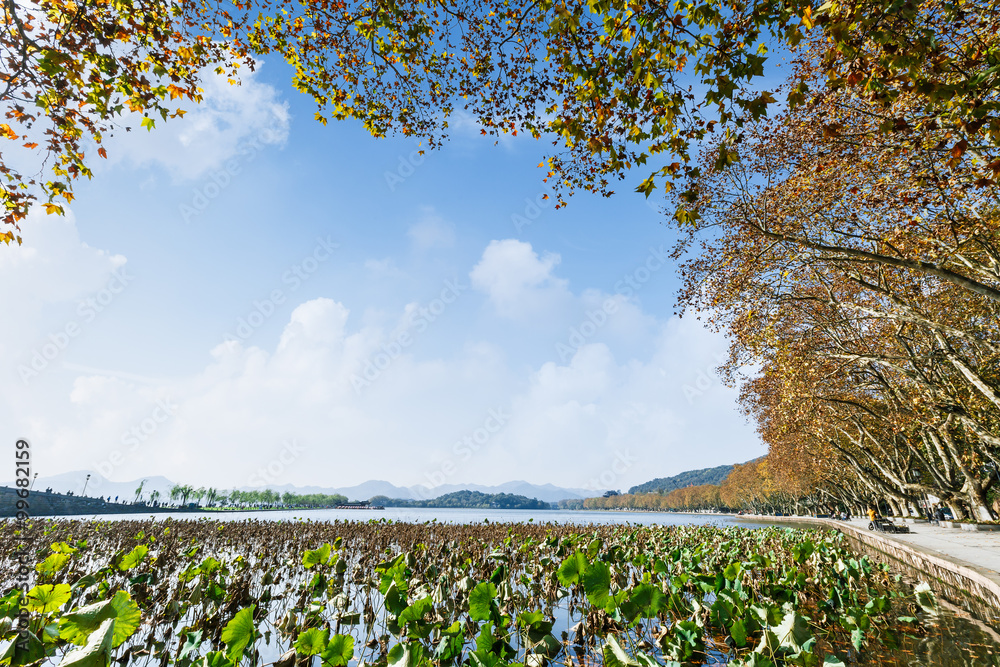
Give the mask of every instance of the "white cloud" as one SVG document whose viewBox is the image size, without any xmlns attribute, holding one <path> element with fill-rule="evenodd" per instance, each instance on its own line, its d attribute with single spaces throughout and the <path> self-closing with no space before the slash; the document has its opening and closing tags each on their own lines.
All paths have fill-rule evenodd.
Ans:
<svg viewBox="0 0 1000 667">
<path fill-rule="evenodd" d="M 141 166 L 157 164 L 163 167 L 176 179 L 193 179 L 202 177 L 234 157 L 255 155 L 266 146 L 284 144 L 289 132 L 290 118 L 287 104 L 273 87 L 258 80 L 259 62 L 257 71 L 240 70 L 241 85 L 230 85 L 226 76 L 215 74 L 211 67 L 203 70 L 203 101 L 180 106 L 188 112 L 183 117 L 166 120 L 156 119 L 156 127 L 151 132 L 139 127 L 138 115 L 129 122 L 135 126 L 129 134 L 122 133 L 106 142 L 109 162 L 113 164 L 120 162 Z"/>
<path fill-rule="evenodd" d="M 553 269 L 562 260 L 558 254 L 546 253 L 541 257 L 533 250 L 531 244 L 513 239 L 492 241 L 485 250 L 480 261 L 470 273 L 473 287 L 487 293 L 498 314 L 504 317 L 519 319 L 546 312 L 570 298 L 566 281 L 553 275 Z"/>
<path fill-rule="evenodd" d="M 73 211 L 67 208 L 65 216 L 47 215 L 35 209 L 21 224 L 23 244 L 0 247 L 0 284 L 5 286 L 0 295 L 0 359 L 12 358 L 20 354 L 19 363 L 26 363 L 31 356 L 30 350 L 48 343 L 47 335 L 64 336 L 65 325 L 77 319 L 76 307 L 80 299 L 90 296 L 106 287 L 116 272 L 125 271 L 125 256 L 93 248 L 80 240 Z"/>
<path fill-rule="evenodd" d="M 464 331 L 450 332 L 461 342 L 445 353 L 421 353 L 420 346 L 392 346 L 415 319 L 412 303 L 383 326 L 360 318 L 334 296 L 309 299 L 293 308 L 276 343 L 265 348 L 229 342 L 212 349 L 210 362 L 197 372 L 144 384 L 98 372 L 51 372 L 24 387 L 13 370 L 36 339 L 23 337 L 0 353 L 6 373 L 0 405 L 0 438 L 31 437 L 38 467 L 49 474 L 88 467 L 119 481 L 160 473 L 177 481 L 219 486 L 246 485 L 255 481 L 342 486 L 370 479 L 387 479 L 398 484 L 417 484 L 437 479 L 447 483 L 495 483 L 522 478 L 537 483 L 620 488 L 685 469 L 751 458 L 761 453 L 733 406 L 735 393 L 710 376 L 726 341 L 703 330 L 695 320 L 657 320 L 627 298 L 589 289 L 574 297 L 565 281 L 552 276 L 559 256 L 537 254 L 526 242 L 492 242 L 471 275 L 499 312 L 513 316 L 556 303 L 576 313 L 597 309 L 610 300 L 618 305 L 598 336 L 584 340 L 569 356 L 529 366 L 511 353 L 508 339 L 470 339 Z M 34 276 L 36 296 L 69 303 L 102 284 L 125 259 L 82 244 L 70 220 L 40 221 L 35 244 L 0 256 L 0 274 L 7 284 L 18 284 L 21 276 Z M 642 355 L 624 353 L 620 344 L 633 328 L 643 330 L 651 350 Z M 444 336 L 459 318 L 440 318 L 423 336 Z M 547 313 L 568 330 L 579 318 L 552 308 Z M 354 382 L 371 363 L 378 372 L 360 392 Z M 28 313 L 18 329 L 39 330 L 38 313 Z M 288 441 L 302 454 L 280 459 Z M 82 276 L 77 286 L 67 278 Z"/>
<path fill-rule="evenodd" d="M 419 221 L 410 226 L 407 233 L 415 249 L 421 251 L 436 248 L 448 248 L 453 246 L 455 241 L 455 233 L 454 226 L 437 215 L 432 208 L 425 208 Z"/>
</svg>

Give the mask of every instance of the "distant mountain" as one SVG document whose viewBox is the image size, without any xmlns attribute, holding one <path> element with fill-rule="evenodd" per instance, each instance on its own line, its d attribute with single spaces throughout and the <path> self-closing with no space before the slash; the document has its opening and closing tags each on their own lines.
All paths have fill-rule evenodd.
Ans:
<svg viewBox="0 0 1000 667">
<path fill-rule="evenodd" d="M 445 484 L 429 489 L 423 486 L 410 487 L 415 497 L 420 498 L 436 497 L 459 491 L 478 491 L 489 495 L 504 494 L 517 495 L 552 503 L 565 499 L 580 499 L 589 497 L 604 492 L 579 488 L 568 488 L 547 484 L 542 485 L 532 484 L 522 480 L 508 482 L 494 486 L 489 486 L 474 484 Z"/>
<path fill-rule="evenodd" d="M 507 494 L 534 498 L 547 503 L 554 503 L 566 499 L 580 499 L 603 493 L 598 490 L 559 487 L 551 484 L 538 485 L 519 480 L 493 486 L 474 484 L 445 484 L 432 488 L 422 485 L 403 487 L 381 480 L 370 480 L 358 485 L 343 487 L 298 486 L 290 484 L 266 486 L 278 493 L 343 495 L 352 500 L 366 500 L 379 496 L 397 499 L 428 500 L 460 491 L 475 491 L 488 495 Z M 83 470 L 46 477 L 38 477 L 33 488 L 43 490 L 49 487 L 60 493 L 71 491 L 75 494 L 82 494 L 87 474 L 92 474 L 85 491 L 88 496 L 118 497 L 129 500 L 133 499 L 141 479 L 127 482 L 112 482 L 98 473 Z M 151 491 L 158 490 L 163 498 L 167 498 L 174 482 L 162 476 L 147 477 L 143 493 L 146 499 Z M 0 483 L 4 486 L 13 486 L 11 481 Z M 252 490 L 257 487 L 246 486 L 240 490 Z M 231 487 L 221 487 L 220 491 L 226 491 Z"/>
<path fill-rule="evenodd" d="M 579 499 L 589 497 L 595 494 L 594 490 L 558 487 L 551 484 L 538 485 L 519 480 L 492 486 L 476 484 L 443 484 L 432 488 L 422 485 L 407 487 L 400 487 L 385 481 L 374 480 L 350 487 L 301 487 L 289 484 L 283 485 L 271 485 L 267 487 L 280 493 L 289 492 L 297 494 L 319 493 L 328 494 L 342 494 L 353 500 L 368 500 L 378 496 L 394 499 L 409 500 L 429 500 L 460 491 L 477 491 L 488 495 L 507 494 L 527 497 L 550 503 L 565 499 Z"/>
<path fill-rule="evenodd" d="M 676 489 L 694 485 L 695 486 L 706 484 L 721 484 L 733 470 L 734 465 L 723 465 L 718 467 L 687 471 L 671 477 L 657 478 L 643 484 L 631 487 L 627 493 L 633 494 L 640 493 L 667 493 Z"/>
<path fill-rule="evenodd" d="M 388 507 L 464 508 L 528 509 L 532 510 L 539 509 L 547 510 L 554 509 L 552 505 L 539 499 L 504 493 L 488 494 L 477 491 L 463 490 L 426 500 L 395 499 L 382 496 L 376 496 L 371 499 L 373 504 Z"/>
</svg>

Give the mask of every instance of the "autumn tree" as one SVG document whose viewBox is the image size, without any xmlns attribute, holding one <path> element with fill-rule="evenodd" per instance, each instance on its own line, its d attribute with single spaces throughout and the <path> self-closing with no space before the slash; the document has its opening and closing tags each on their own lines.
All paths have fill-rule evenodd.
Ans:
<svg viewBox="0 0 1000 667">
<path fill-rule="evenodd" d="M 231 43 L 214 39 L 199 27 L 216 8 L 207 4 L 158 0 L 40 0 L 25 2 L 2 0 L 0 11 L 4 28 L 0 33 L 0 93 L 6 117 L 0 127 L 0 203 L 2 207 L 1 241 L 20 241 L 19 223 L 38 200 L 48 213 L 61 213 L 64 205 L 72 200 L 73 180 L 92 176 L 92 157 L 106 157 L 105 139 L 135 127 L 152 130 L 155 124 L 186 113 L 175 105 L 182 101 L 197 103 L 202 99 L 199 84 L 208 71 L 228 73 L 236 83 L 235 69 L 241 61 L 252 66 L 252 59 L 235 54 Z"/>
<path fill-rule="evenodd" d="M 615 0 L 238 0 L 232 4 L 195 0 L 167 4 L 156 0 L 18 3 L 5 0 L 2 50 L 6 68 L 4 100 L 10 107 L 3 133 L 12 144 L 2 152 L 5 240 L 12 240 L 31 203 L 39 196 L 52 213 L 71 197 L 72 179 L 91 174 L 88 162 L 117 123 L 147 126 L 177 113 L 170 99 L 199 100 L 197 82 L 209 65 L 226 66 L 277 52 L 295 67 L 294 87 L 316 99 L 318 121 L 357 119 L 376 137 L 396 133 L 423 138 L 432 146 L 446 138 L 456 113 L 470 113 L 486 135 L 526 133 L 553 144 L 546 175 L 561 198 L 579 187 L 608 195 L 632 168 L 640 171 L 639 192 L 679 188 L 685 205 L 676 210 L 681 221 L 698 219 L 702 170 L 693 147 L 719 135 L 712 163 L 722 169 L 735 160 L 747 123 L 763 118 L 778 101 L 779 91 L 763 85 L 769 44 L 794 54 L 808 48 L 809 71 L 796 72 L 781 96 L 794 109 L 831 91 L 848 90 L 870 105 L 911 111 L 883 115 L 876 132 L 898 146 L 925 146 L 930 132 L 945 152 L 973 156 L 967 173 L 972 182 L 995 182 L 999 163 L 992 159 L 1000 133 L 995 87 L 998 29 L 995 2 L 891 2 L 880 0 L 826 3 L 810 0 L 690 0 L 631 2 Z M 12 146 L 38 145 L 53 179 L 20 173 L 10 156 Z M 837 133 L 836 119 L 823 126 Z"/>
<path fill-rule="evenodd" d="M 928 492 L 969 507 L 981 519 L 993 518 L 985 496 L 997 482 L 1000 379 L 997 369 L 998 266 L 996 185 L 975 176 L 975 157 L 941 147 L 943 139 L 900 147 L 877 130 L 885 115 L 901 110 L 902 101 L 884 110 L 847 91 L 839 91 L 773 120 L 750 127 L 737 161 L 725 171 L 708 165 L 701 183 L 703 216 L 687 229 L 694 256 L 685 264 L 684 306 L 703 313 L 731 335 L 730 379 L 744 382 L 743 401 L 773 451 L 785 447 L 779 462 L 808 447 L 819 471 L 838 464 L 848 466 L 872 495 L 886 498 L 899 513 L 913 512 L 921 495 Z M 752 364 L 762 369 L 758 377 L 737 378 L 739 368 Z"/>
</svg>

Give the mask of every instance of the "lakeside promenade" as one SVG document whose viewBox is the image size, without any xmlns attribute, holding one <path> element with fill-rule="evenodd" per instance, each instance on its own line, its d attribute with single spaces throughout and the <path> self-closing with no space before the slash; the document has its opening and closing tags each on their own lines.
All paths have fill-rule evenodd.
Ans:
<svg viewBox="0 0 1000 667">
<path fill-rule="evenodd" d="M 839 530 L 855 541 L 927 574 L 959 590 L 967 592 L 988 605 L 979 612 L 996 628 L 1000 622 L 1000 532 L 988 531 L 973 531 L 942 527 L 926 523 L 907 523 L 911 533 L 884 533 L 867 530 L 868 518 L 858 518 L 847 521 L 810 517 L 745 515 L 746 520 L 779 524 L 803 523 Z"/>
<path fill-rule="evenodd" d="M 907 524 L 912 532 L 899 534 L 881 534 L 885 538 L 899 541 L 926 552 L 958 560 L 992 575 L 1000 584 L 1000 531 L 973 531 L 941 527 L 926 523 Z M 868 520 L 853 519 L 848 522 L 832 522 L 836 523 L 848 523 L 859 530 L 867 530 Z"/>
</svg>

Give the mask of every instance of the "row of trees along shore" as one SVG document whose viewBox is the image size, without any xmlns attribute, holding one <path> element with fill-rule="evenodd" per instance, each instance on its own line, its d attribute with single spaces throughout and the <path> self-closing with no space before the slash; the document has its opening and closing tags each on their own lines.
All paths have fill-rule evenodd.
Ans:
<svg viewBox="0 0 1000 667">
<path fill-rule="evenodd" d="M 73 179 L 92 175 L 93 152 L 105 158 L 104 138 L 132 119 L 147 129 L 183 113 L 173 101 L 199 102 L 202 79 L 214 70 L 238 83 L 240 68 L 262 55 L 284 57 L 294 68 L 294 86 L 316 100 L 318 121 L 355 119 L 378 137 L 398 132 L 436 146 L 447 137 L 455 112 L 466 111 L 488 137 L 522 133 L 553 144 L 541 166 L 561 209 L 576 188 L 611 196 L 615 183 L 638 171 L 637 192 L 666 194 L 665 219 L 680 237 L 676 250 L 684 280 L 679 309 L 728 334 L 731 354 L 721 369 L 770 450 L 765 462 L 748 471 L 739 503 L 786 497 L 803 506 L 861 505 L 877 498 L 904 515 L 931 493 L 959 516 L 991 521 L 1000 460 L 1000 213 L 1000 13 L 997 0 L 756 0 L 677 0 L 673 2 L 618 0 L 401 0 L 388 4 L 366 0 L 215 3 L 202 0 L 93 3 L 39 0 L 33 3 L 5 2 L 0 47 L 8 56 L 2 95 L 9 112 L 1 125 L 3 240 L 20 242 L 20 226 L 35 204 L 57 214 L 72 198 Z M 17 150 L 42 157 L 51 181 L 27 170 Z M 771 67 L 768 45 L 789 56 L 780 71 Z"/>
<path fill-rule="evenodd" d="M 171 503 L 183 506 L 193 502 L 206 507 L 215 507 L 235 509 L 242 508 L 275 508 L 279 507 L 296 508 L 317 508 L 334 507 L 348 502 L 347 497 L 339 494 L 296 494 L 289 492 L 281 493 L 268 489 L 243 491 L 237 490 L 223 491 L 210 487 L 194 487 L 190 485 L 174 485 L 169 492 L 169 499 Z M 159 501 L 159 492 L 154 491 L 156 497 L 151 496 L 151 501 Z"/>
</svg>

